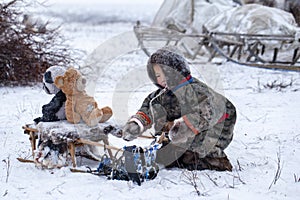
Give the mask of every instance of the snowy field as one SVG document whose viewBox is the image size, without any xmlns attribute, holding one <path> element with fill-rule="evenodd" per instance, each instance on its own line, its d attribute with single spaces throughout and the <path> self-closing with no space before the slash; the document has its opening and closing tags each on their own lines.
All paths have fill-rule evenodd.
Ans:
<svg viewBox="0 0 300 200">
<path fill-rule="evenodd" d="M 212 87 L 225 94 L 236 105 L 238 116 L 234 138 L 226 152 L 234 167 L 233 172 L 200 171 L 188 172 L 182 169 L 160 170 L 158 177 L 153 180 L 145 182 L 138 186 L 129 182 L 113 180 L 87 174 L 71 173 L 69 167 L 44 171 L 31 164 L 17 162 L 17 157 L 29 157 L 31 153 L 30 143 L 27 135 L 23 134 L 22 126 L 28 123 L 32 123 L 32 119 L 41 115 L 41 106 L 49 102 L 52 96 L 45 94 L 40 85 L 32 87 L 0 87 L 1 100 L 0 115 L 0 160 L 0 199 L 137 199 L 197 199 L 218 200 L 283 199 L 294 200 L 299 199 L 300 183 L 300 172 L 299 168 L 300 158 L 300 102 L 300 72 L 278 71 L 246 67 L 231 63 L 226 63 L 217 66 L 212 64 L 191 65 L 194 76 L 206 82 Z M 84 51 L 87 56 L 100 46 L 105 47 L 109 42 L 127 35 L 123 33 L 131 31 L 137 19 L 149 25 L 162 1 L 123 1 L 119 0 L 112 3 L 98 3 L 84 4 L 79 1 L 65 1 L 59 4 L 53 4 L 43 16 L 66 22 L 63 26 L 63 33 L 70 37 L 72 46 Z M 104 67 L 100 74 L 94 90 L 95 97 L 101 106 L 107 105 L 112 107 L 115 112 L 112 122 L 122 123 L 139 108 L 145 96 L 155 88 L 146 77 L 145 65 L 148 58 L 139 50 L 120 56 Z M 145 145 L 149 142 L 141 139 L 127 143 L 111 136 L 110 141 L 112 145 L 121 147 L 130 144 Z M 198 196 L 187 176 L 196 175 L 196 183 L 202 196 Z M 83 167 L 88 164 L 95 168 L 98 163 L 91 163 L 78 158 L 79 167 Z M 121 100 L 120 95 L 124 89 L 131 92 Z M 86 20 L 80 21 L 84 16 Z M 124 37 L 126 44 L 128 38 Z"/>
</svg>

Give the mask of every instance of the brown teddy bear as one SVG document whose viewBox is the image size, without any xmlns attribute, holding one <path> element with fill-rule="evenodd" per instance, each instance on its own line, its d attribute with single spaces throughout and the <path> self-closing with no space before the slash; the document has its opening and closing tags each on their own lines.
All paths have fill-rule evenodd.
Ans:
<svg viewBox="0 0 300 200">
<path fill-rule="evenodd" d="M 112 109 L 109 107 L 105 107 L 101 109 L 98 108 L 97 103 L 94 98 L 86 94 L 85 88 L 86 80 L 82 76 L 79 71 L 73 68 L 69 68 L 63 76 L 57 76 L 55 80 L 54 84 L 65 93 L 67 99 L 65 105 L 66 119 L 71 123 L 79 123 L 81 119 L 89 126 L 95 126 L 99 122 L 104 122 L 108 120 L 112 115 Z"/>
</svg>

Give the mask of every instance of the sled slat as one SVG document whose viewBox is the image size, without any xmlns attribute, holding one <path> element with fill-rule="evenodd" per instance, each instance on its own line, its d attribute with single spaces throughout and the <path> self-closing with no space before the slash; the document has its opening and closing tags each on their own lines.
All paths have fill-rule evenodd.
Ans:
<svg viewBox="0 0 300 200">
<path fill-rule="evenodd" d="M 34 161 L 32 160 L 22 158 L 18 157 L 17 160 L 24 163 L 34 163 Z"/>
</svg>

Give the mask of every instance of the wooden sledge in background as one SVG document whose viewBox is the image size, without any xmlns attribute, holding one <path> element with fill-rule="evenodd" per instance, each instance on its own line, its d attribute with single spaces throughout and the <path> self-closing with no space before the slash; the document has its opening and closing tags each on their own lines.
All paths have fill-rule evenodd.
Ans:
<svg viewBox="0 0 300 200">
<path fill-rule="evenodd" d="M 273 35 L 251 34 L 228 33 L 218 32 L 210 32 L 206 31 L 202 34 L 188 34 L 171 29 L 159 27 L 152 27 L 142 26 L 139 21 L 134 27 L 134 32 L 138 41 L 139 47 L 149 56 L 156 50 L 161 47 L 170 45 L 177 46 L 191 63 L 206 63 L 210 62 L 219 64 L 225 61 L 230 61 L 242 65 L 250 66 L 273 69 L 278 69 L 300 71 L 300 39 L 292 35 Z"/>
</svg>

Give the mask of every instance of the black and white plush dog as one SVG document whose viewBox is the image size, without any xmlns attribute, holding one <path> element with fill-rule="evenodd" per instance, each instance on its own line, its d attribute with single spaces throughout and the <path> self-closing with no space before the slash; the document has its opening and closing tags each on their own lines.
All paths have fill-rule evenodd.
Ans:
<svg viewBox="0 0 300 200">
<path fill-rule="evenodd" d="M 55 94 L 55 95 L 49 103 L 42 106 L 42 114 L 44 115 L 33 120 L 37 124 L 40 122 L 50 122 L 54 121 L 65 120 L 66 119 L 65 110 L 65 105 L 66 97 L 64 93 L 54 85 L 54 81 L 57 76 L 61 76 L 65 74 L 66 69 L 62 67 L 58 66 L 52 66 L 47 69 L 43 77 L 43 90 L 48 94 Z"/>
</svg>

